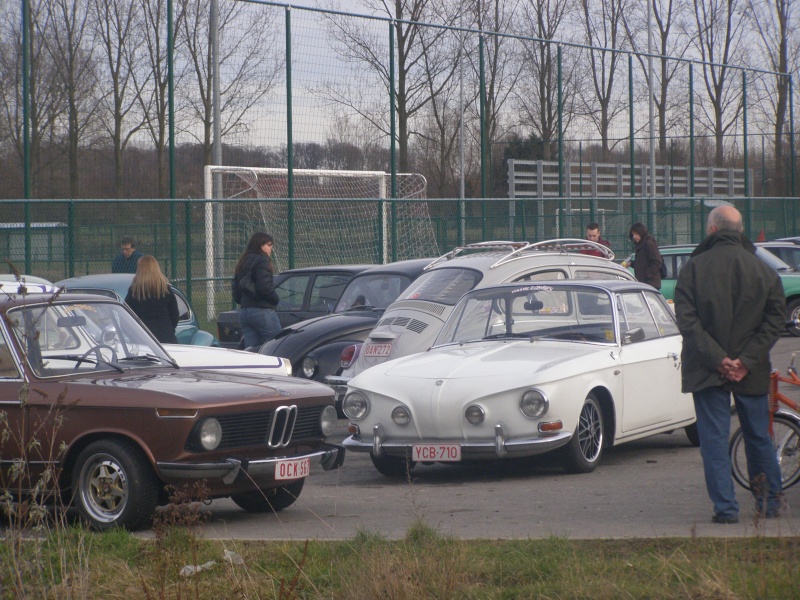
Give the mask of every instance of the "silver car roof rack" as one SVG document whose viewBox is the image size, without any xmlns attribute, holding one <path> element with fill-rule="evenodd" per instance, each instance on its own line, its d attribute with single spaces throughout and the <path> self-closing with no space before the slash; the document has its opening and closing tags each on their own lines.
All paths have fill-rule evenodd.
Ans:
<svg viewBox="0 0 800 600">
<path fill-rule="evenodd" d="M 561 238 L 532 243 L 528 242 L 502 241 L 488 241 L 469 244 L 457 247 L 436 259 L 426 266 L 426 271 L 443 262 L 451 260 L 468 250 L 487 250 L 510 249 L 509 253 L 505 255 L 489 268 L 492 268 L 518 258 L 532 251 L 539 252 L 556 252 L 561 254 L 579 252 L 586 250 L 600 251 L 602 258 L 613 260 L 615 256 L 612 250 L 606 246 L 595 242 L 578 238 Z"/>
</svg>

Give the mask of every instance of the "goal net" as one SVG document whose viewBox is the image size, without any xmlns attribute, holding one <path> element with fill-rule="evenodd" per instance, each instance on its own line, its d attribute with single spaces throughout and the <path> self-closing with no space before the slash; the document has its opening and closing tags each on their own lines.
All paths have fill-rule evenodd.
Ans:
<svg viewBox="0 0 800 600">
<path fill-rule="evenodd" d="M 204 190 L 206 199 L 221 201 L 206 204 L 207 275 L 230 273 L 252 233 L 259 230 L 268 232 L 277 240 L 273 257 L 277 272 L 288 268 L 288 252 L 290 229 L 294 243 L 294 267 L 332 264 L 385 263 L 392 260 L 394 245 L 398 260 L 438 256 L 439 252 L 426 198 L 427 180 L 420 174 L 396 174 L 397 200 L 382 202 L 391 196 L 391 175 L 383 172 L 293 169 L 293 200 L 288 200 L 288 169 L 223 166 L 206 166 Z"/>
</svg>

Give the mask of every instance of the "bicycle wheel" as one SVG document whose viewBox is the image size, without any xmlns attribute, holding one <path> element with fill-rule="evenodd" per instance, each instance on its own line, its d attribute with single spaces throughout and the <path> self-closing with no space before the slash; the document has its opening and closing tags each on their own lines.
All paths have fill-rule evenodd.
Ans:
<svg viewBox="0 0 800 600">
<path fill-rule="evenodd" d="M 800 426 L 792 419 L 778 415 L 774 417 L 773 428 L 773 437 L 782 477 L 782 488 L 786 489 L 800 480 Z M 747 468 L 747 461 L 742 430 L 738 428 L 732 436 L 729 447 L 729 451 L 732 462 L 732 473 L 736 482 L 747 490 L 751 489 Z"/>
</svg>

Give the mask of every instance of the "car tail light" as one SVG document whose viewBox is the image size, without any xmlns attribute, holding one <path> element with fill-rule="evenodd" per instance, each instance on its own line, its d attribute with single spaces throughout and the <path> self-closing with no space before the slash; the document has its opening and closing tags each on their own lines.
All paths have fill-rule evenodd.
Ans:
<svg viewBox="0 0 800 600">
<path fill-rule="evenodd" d="M 346 346 L 341 352 L 340 357 L 340 364 L 341 368 L 346 369 L 350 367 L 355 361 L 358 356 L 361 344 L 357 344 L 353 345 Z"/>
</svg>

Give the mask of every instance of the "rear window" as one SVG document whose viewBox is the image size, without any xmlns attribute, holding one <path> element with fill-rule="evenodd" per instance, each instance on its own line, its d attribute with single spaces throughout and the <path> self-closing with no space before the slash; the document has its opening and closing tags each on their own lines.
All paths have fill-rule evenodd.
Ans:
<svg viewBox="0 0 800 600">
<path fill-rule="evenodd" d="M 482 273 L 476 270 L 459 268 L 442 268 L 433 270 L 420 276 L 406 291 L 399 299 L 428 301 L 451 306 L 455 305 L 462 295 L 476 287 L 482 278 Z"/>
</svg>

